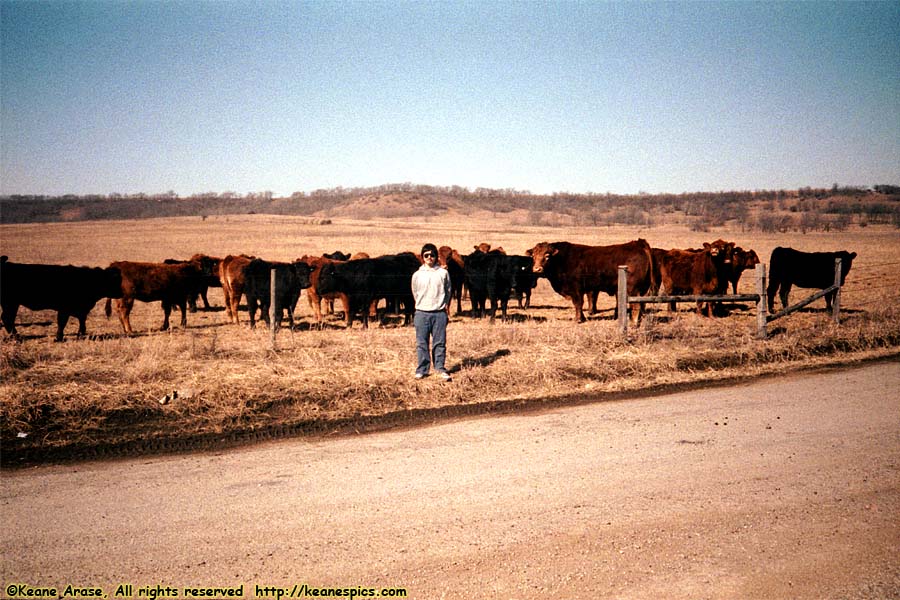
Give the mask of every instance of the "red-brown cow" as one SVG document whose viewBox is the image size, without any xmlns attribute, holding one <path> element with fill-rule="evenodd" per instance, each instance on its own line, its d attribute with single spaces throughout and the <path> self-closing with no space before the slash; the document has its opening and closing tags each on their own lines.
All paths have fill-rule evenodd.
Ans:
<svg viewBox="0 0 900 600">
<path fill-rule="evenodd" d="M 464 257 L 460 255 L 458 251 L 448 246 L 441 246 L 438 250 L 438 264 L 446 269 L 450 275 L 451 285 L 451 297 L 456 299 L 457 307 L 457 314 L 462 312 L 461 305 L 462 295 L 465 278 L 465 261 Z"/>
<path fill-rule="evenodd" d="M 662 285 L 668 295 L 709 295 L 727 291 L 728 277 L 731 271 L 733 243 L 726 242 L 722 245 L 713 243 L 717 245 L 705 243 L 703 250 L 683 250 L 675 249 L 655 254 Z M 714 303 L 706 303 L 706 312 L 708 316 L 713 317 Z M 697 302 L 697 314 L 703 314 L 703 302 Z M 671 302 L 670 311 L 676 311 L 676 302 Z"/>
<path fill-rule="evenodd" d="M 550 243 L 542 242 L 526 252 L 533 259 L 533 272 L 540 277 L 546 277 L 556 292 L 571 299 L 575 309 L 575 320 L 581 322 L 586 320 L 583 313 L 584 296 L 588 294 L 594 303 L 598 292 L 604 292 L 612 296 L 616 295 L 618 283 L 618 266 L 623 265 L 628 267 L 627 282 L 627 293 L 632 296 L 645 295 L 653 286 L 652 258 L 650 246 L 644 238 L 623 244 L 604 246 L 592 246 L 560 242 Z M 638 322 L 642 312 L 642 304 L 636 303 L 631 308 L 632 322 Z"/>
<path fill-rule="evenodd" d="M 120 270 L 121 276 L 121 298 L 116 298 L 117 312 L 125 332 L 129 335 L 133 334 L 129 316 L 135 300 L 146 302 L 161 301 L 164 312 L 164 320 L 161 330 L 168 330 L 171 309 L 176 305 L 181 311 L 181 327 L 187 327 L 186 313 L 188 297 L 197 292 L 202 283 L 202 274 L 193 264 L 166 264 L 120 261 L 111 263 L 110 267 Z M 111 314 L 111 300 L 107 299 L 106 306 L 107 319 Z"/>
<path fill-rule="evenodd" d="M 228 255 L 221 261 L 219 269 L 219 277 L 222 286 L 227 315 L 231 323 L 239 323 L 238 309 L 246 284 L 246 270 L 254 257 L 245 255 Z"/>
</svg>

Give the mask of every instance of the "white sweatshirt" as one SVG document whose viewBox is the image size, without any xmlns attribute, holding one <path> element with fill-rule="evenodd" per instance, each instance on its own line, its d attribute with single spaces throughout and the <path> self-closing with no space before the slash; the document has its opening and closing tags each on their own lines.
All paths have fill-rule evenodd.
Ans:
<svg viewBox="0 0 900 600">
<path fill-rule="evenodd" d="M 416 310 L 429 311 L 435 311 L 444 310 L 449 304 L 451 297 L 451 284 L 449 274 L 446 269 L 436 266 L 431 268 L 423 264 L 413 275 L 411 285 Z"/>
</svg>

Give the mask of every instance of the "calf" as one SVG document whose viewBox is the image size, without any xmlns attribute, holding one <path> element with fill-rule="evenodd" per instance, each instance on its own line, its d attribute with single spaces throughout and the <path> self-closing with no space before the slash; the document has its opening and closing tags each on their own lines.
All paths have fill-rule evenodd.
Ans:
<svg viewBox="0 0 900 600">
<path fill-rule="evenodd" d="M 202 274 L 193 264 L 166 264 L 121 261 L 112 263 L 109 267 L 118 269 L 121 273 L 121 296 L 116 299 L 118 316 L 126 333 L 130 335 L 134 334 L 130 322 L 130 314 L 135 300 L 146 302 L 161 301 L 164 313 L 163 331 L 168 329 L 171 309 L 176 305 L 181 311 L 181 327 L 187 327 L 186 311 L 188 297 L 197 293 L 202 283 Z M 111 301 L 107 299 L 106 308 L 107 319 L 111 314 Z"/>
<path fill-rule="evenodd" d="M 190 312 L 196 312 L 197 308 L 197 295 L 203 300 L 205 310 L 209 310 L 211 306 L 208 300 L 207 293 L 209 287 L 221 287 L 221 282 L 219 277 L 219 273 L 221 258 L 209 256 L 202 254 L 196 254 L 186 261 L 175 259 L 165 259 L 163 264 L 181 264 L 188 263 L 192 264 L 201 272 L 202 280 L 198 290 L 198 294 L 192 295 L 188 300 Z"/>
<path fill-rule="evenodd" d="M 369 308 L 374 301 L 385 298 L 388 306 L 399 304 L 403 305 L 404 325 L 408 325 L 414 311 L 414 303 L 411 287 L 411 279 L 414 272 L 420 267 L 421 263 L 414 253 L 407 252 L 401 254 L 325 264 L 321 269 L 316 290 L 319 295 L 344 293 L 347 297 L 349 306 L 347 322 L 348 329 L 352 327 L 353 315 L 358 312 L 362 313 L 363 328 L 368 328 Z"/>
<path fill-rule="evenodd" d="M 733 293 L 737 294 L 738 283 L 744 270 L 749 269 L 755 269 L 756 265 L 760 263 L 759 257 L 755 251 L 751 249 L 746 251 L 739 247 L 735 247 L 733 251 L 733 256 L 731 272 L 729 276 L 729 281 L 731 284 Z"/>
<path fill-rule="evenodd" d="M 843 285 L 846 277 L 857 254 L 849 251 L 807 253 L 790 248 L 776 247 L 772 252 L 770 260 L 769 283 L 767 289 L 769 308 L 774 309 L 775 294 L 779 293 L 783 308 L 788 308 L 789 291 L 793 285 L 804 288 L 826 289 L 835 283 L 835 259 L 841 258 L 840 284 Z M 825 295 L 826 307 L 830 311 L 836 290 Z"/>
<path fill-rule="evenodd" d="M 65 327 L 70 317 L 74 316 L 79 322 L 78 336 L 86 336 L 86 318 L 98 300 L 105 297 L 121 297 L 121 275 L 118 269 L 19 263 L 10 262 L 4 255 L 0 260 L 0 305 L 2 312 L 0 320 L 9 335 L 17 336 L 15 321 L 20 305 L 35 310 L 55 310 L 57 314 L 57 328 L 55 340 L 60 343 L 63 339 Z"/>
<path fill-rule="evenodd" d="M 274 329 L 278 329 L 281 323 L 283 312 L 287 311 L 289 326 L 293 329 L 293 314 L 302 289 L 310 288 L 310 274 L 312 269 L 307 263 L 300 261 L 291 263 L 271 262 L 256 258 L 250 261 L 246 269 L 246 290 L 250 327 L 255 329 L 255 313 L 258 305 L 261 312 L 261 318 L 267 326 L 271 325 L 269 314 L 271 299 L 271 270 L 275 270 L 275 317 Z"/>
</svg>

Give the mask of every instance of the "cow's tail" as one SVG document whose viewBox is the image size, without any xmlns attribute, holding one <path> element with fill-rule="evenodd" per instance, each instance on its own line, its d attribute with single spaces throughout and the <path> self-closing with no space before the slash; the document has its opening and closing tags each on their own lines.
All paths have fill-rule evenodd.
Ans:
<svg viewBox="0 0 900 600">
<path fill-rule="evenodd" d="M 648 259 L 650 286 L 649 293 L 653 294 L 657 294 L 661 283 L 655 279 L 658 272 L 657 266 L 655 265 L 651 247 L 645 241 L 645 253 Z"/>
<path fill-rule="evenodd" d="M 109 319 L 112 313 L 111 300 L 110 298 L 107 298 L 105 306 L 105 314 L 107 319 Z"/>
</svg>

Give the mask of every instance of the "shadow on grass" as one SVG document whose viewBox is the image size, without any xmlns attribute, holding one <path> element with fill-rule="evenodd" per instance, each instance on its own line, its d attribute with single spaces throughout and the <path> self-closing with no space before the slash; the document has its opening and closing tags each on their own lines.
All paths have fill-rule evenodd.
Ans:
<svg viewBox="0 0 900 600">
<path fill-rule="evenodd" d="M 451 373 L 455 373 L 460 371 L 464 368 L 485 367 L 489 366 L 499 359 L 510 355 L 511 351 L 507 349 L 500 349 L 493 353 L 480 357 L 467 357 L 463 358 L 459 365 L 453 367 L 448 371 Z"/>
</svg>

